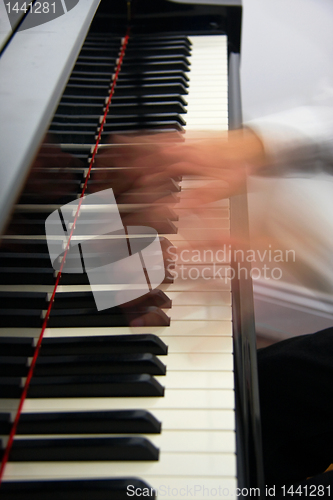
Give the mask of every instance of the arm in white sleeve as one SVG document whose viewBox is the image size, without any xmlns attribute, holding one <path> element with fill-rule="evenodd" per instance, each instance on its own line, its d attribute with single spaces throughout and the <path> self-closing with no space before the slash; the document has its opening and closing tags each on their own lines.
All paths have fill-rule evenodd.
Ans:
<svg viewBox="0 0 333 500">
<path fill-rule="evenodd" d="M 270 166 L 284 166 L 284 168 L 306 170 L 320 161 L 326 164 L 333 164 L 333 106 L 303 106 L 250 121 L 246 125 L 252 129 L 260 138 L 264 145 L 265 151 L 268 157 Z"/>
</svg>

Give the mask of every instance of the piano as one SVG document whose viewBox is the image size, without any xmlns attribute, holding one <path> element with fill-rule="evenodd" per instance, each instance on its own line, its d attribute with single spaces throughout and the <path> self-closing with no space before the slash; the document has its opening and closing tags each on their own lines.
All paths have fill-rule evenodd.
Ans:
<svg viewBox="0 0 333 500">
<path fill-rule="evenodd" d="M 262 498 L 264 493 L 251 280 L 229 278 L 238 261 L 219 264 L 219 278 L 214 280 L 215 258 L 192 267 L 180 252 L 185 240 L 201 247 L 215 233 L 244 237 L 248 233 L 246 196 L 242 195 L 208 205 L 202 219 L 189 216 L 185 206 L 193 190 L 203 182 L 202 177 L 174 177 L 156 193 L 126 195 L 128 178 L 135 173 L 111 166 L 119 144 L 112 142 L 112 134 L 127 135 L 129 151 L 134 131 L 147 131 L 165 138 L 170 131 L 181 142 L 188 131 L 233 129 L 241 126 L 239 69 L 241 6 L 238 0 L 216 1 L 204 5 L 198 0 L 112 0 L 61 0 L 63 15 L 30 29 L 32 12 L 22 10 L 12 32 L 6 25 L 2 35 L 0 106 L 2 110 L 1 224 L 0 271 L 1 320 L 0 327 L 0 433 L 2 437 L 0 498 L 9 499 L 123 499 L 133 496 L 153 498 L 229 498 L 247 496 L 250 488 L 258 488 Z M 57 278 L 48 254 L 44 221 L 55 210 L 77 198 L 112 186 L 124 225 L 151 225 L 160 235 L 166 272 L 163 283 L 140 299 L 118 307 L 97 312 L 86 273 L 61 275 L 49 317 L 45 320 Z M 34 354 L 36 363 L 26 395 L 22 396 Z M 160 211 L 149 211 L 160 198 L 174 201 L 173 208 L 162 202 Z M 109 108 L 108 101 L 118 65 L 120 70 Z M 119 54 L 123 48 L 124 57 L 120 68 Z"/>
</svg>

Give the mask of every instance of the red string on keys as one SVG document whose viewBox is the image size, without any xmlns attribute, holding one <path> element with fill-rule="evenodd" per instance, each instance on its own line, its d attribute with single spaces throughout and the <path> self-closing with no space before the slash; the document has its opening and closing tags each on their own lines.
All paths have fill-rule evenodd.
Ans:
<svg viewBox="0 0 333 500">
<path fill-rule="evenodd" d="M 26 379 L 20 400 L 17 412 L 13 423 L 1 464 L 0 471 L 0 486 L 2 481 L 6 465 L 7 464 L 19 421 L 32 377 L 39 353 L 49 317 L 51 312 L 56 293 L 68 252 L 70 244 L 75 228 L 76 223 L 80 210 L 85 192 L 87 187 L 90 174 L 97 152 L 113 95 L 114 93 L 117 81 L 128 42 L 130 33 L 130 28 L 128 28 L 126 35 L 123 39 L 121 44 L 120 51 L 115 73 L 111 87 L 109 96 L 105 107 L 105 111 L 102 119 L 99 131 L 93 151 L 84 185 L 81 193 L 72 228 L 65 249 L 63 258 L 49 304 L 43 323 L 42 327 Z"/>
</svg>

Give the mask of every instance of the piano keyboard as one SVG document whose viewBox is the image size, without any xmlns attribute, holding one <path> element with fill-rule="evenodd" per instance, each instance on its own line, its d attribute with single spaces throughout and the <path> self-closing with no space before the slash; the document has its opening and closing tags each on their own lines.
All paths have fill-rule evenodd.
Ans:
<svg viewBox="0 0 333 500">
<path fill-rule="evenodd" d="M 115 326 L 92 326 L 48 327 L 40 358 L 49 340 L 87 337 L 106 338 L 111 335 L 130 340 L 133 335 L 156 335 L 168 348 L 168 353 L 156 354 L 157 360 L 167 367 L 166 375 L 153 373 L 159 363 L 153 363 L 152 374 L 144 386 L 142 380 L 134 379 L 128 384 L 122 379 L 120 391 L 129 385 L 130 397 L 105 396 L 95 397 L 49 397 L 52 393 L 43 397 L 28 397 L 24 403 L 22 421 L 30 415 L 82 412 L 96 412 L 95 417 L 105 412 L 148 411 L 155 420 L 162 423 L 162 431 L 136 432 L 85 432 L 71 433 L 61 432 L 42 434 L 19 433 L 16 437 L 13 452 L 20 449 L 20 441 L 54 439 L 101 439 L 137 438 L 139 442 L 125 445 L 115 458 L 103 459 L 100 447 L 96 452 L 96 460 L 87 460 L 87 452 L 82 451 L 82 460 L 53 459 L 36 460 L 31 446 L 31 461 L 10 460 L 5 469 L 3 493 L 8 482 L 49 480 L 49 488 L 54 487 L 53 480 L 104 479 L 127 479 L 140 488 L 151 487 L 157 492 L 157 499 L 192 498 L 193 494 L 199 500 L 223 495 L 223 498 L 233 498 L 236 486 L 235 406 L 234 397 L 232 325 L 231 318 L 231 290 L 227 264 L 222 266 L 222 278 L 214 279 L 213 260 L 204 266 L 207 270 L 204 279 L 182 279 L 179 262 L 172 273 L 176 276 L 172 283 L 165 282 L 158 287 L 172 300 L 172 308 L 163 310 L 171 319 L 170 326 L 163 326 L 158 318 L 156 326 L 143 327 Z M 227 39 L 222 36 L 190 36 L 192 50 L 188 94 L 178 100 L 178 104 L 170 104 L 171 97 L 160 98 L 160 108 L 183 106 L 184 97 L 188 104 L 188 111 L 184 118 L 187 130 L 227 130 Z M 224 200 L 206 207 L 204 219 L 197 221 L 182 208 L 182 197 L 191 198 L 191 189 L 203 181 L 193 178 L 183 178 L 181 185 L 180 202 L 174 210 L 180 218 L 172 223 L 179 229 L 177 234 L 164 234 L 172 244 L 182 249 L 182 242 L 189 239 L 192 244 L 212 237 L 218 231 L 227 235 L 229 230 L 228 202 Z M 82 117 L 64 134 L 56 116 L 51 125 L 51 131 L 59 136 L 61 142 L 76 143 L 72 150 L 85 151 L 79 140 L 83 135 L 82 144 L 92 139 L 94 127 L 81 127 Z M 31 278 L 33 283 L 2 281 L 0 289 L 3 298 L 7 292 L 31 292 L 50 293 L 53 287 L 47 282 L 38 284 Z M 37 338 L 41 329 L 14 327 L 0 328 L 1 337 Z M 181 130 L 183 122 L 174 120 L 175 111 L 171 111 L 171 118 L 166 117 L 163 123 L 152 116 L 144 128 L 155 127 L 165 130 Z M 124 117 L 113 126 L 108 120 L 103 141 L 112 130 L 125 132 L 139 122 Z M 57 293 L 57 299 L 66 293 L 89 292 L 89 284 L 60 284 Z M 3 241 L 28 240 L 36 245 L 44 242 L 44 237 L 31 234 L 24 236 L 7 235 Z M 65 91 L 57 113 L 63 112 L 77 86 L 77 81 Z M 0 403 L 2 413 L 15 412 L 17 401 L 7 396 Z M 135 383 L 144 392 L 157 390 L 156 396 L 146 395 L 135 396 Z M 28 212 L 34 203 L 21 199 L 21 212 Z M 89 61 L 88 51 L 78 58 L 77 72 L 84 72 L 85 66 L 80 67 L 80 57 Z M 130 452 L 143 457 L 147 454 L 148 459 L 130 460 Z M 172 84 L 172 99 L 177 88 L 185 88 L 183 83 Z M 121 105 L 125 100 L 120 93 L 113 103 Z M 173 68 L 183 70 L 184 61 L 178 61 Z M 155 67 L 164 69 L 165 62 L 154 61 Z M 91 119 L 83 118 L 93 124 L 95 112 L 90 110 Z M 152 103 L 158 101 L 152 87 Z M 36 213 L 43 211 L 44 204 L 36 208 Z M 79 91 L 74 100 L 83 101 Z M 93 103 L 98 101 L 97 97 L 92 89 Z M 165 387 L 164 397 L 159 391 L 158 387 Z M 87 116 L 91 104 L 86 100 Z M 100 74 L 106 70 L 101 62 Z M 151 377 L 158 383 L 153 388 Z M 126 74 L 126 63 L 122 68 Z M 47 444 L 53 449 L 52 441 Z M 154 353 L 154 347 L 147 351 Z"/>
</svg>

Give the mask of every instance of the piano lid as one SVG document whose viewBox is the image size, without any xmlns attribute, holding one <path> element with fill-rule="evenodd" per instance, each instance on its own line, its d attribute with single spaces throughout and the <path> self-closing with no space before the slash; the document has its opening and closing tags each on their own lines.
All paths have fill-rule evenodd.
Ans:
<svg viewBox="0 0 333 500">
<path fill-rule="evenodd" d="M 29 168 L 56 108 L 70 73 L 83 43 L 100 0 L 81 0 L 78 5 L 66 14 L 49 22 L 15 34 L 1 56 L 0 63 L 1 80 L 0 85 L 0 106 L 1 122 L 0 145 L 1 154 L 0 177 L 0 232 L 1 232 L 15 200 L 22 186 Z"/>
</svg>

